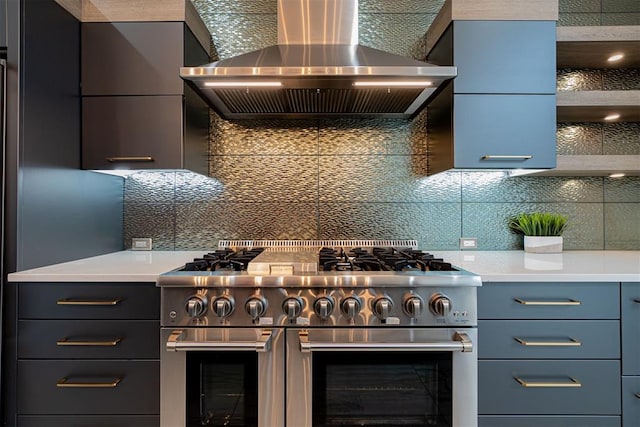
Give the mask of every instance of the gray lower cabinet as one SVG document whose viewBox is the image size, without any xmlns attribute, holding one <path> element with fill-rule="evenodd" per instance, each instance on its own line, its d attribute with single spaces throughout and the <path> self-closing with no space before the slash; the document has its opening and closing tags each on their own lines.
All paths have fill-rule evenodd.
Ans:
<svg viewBox="0 0 640 427">
<path fill-rule="evenodd" d="M 528 282 L 524 283 L 485 283 L 478 293 L 479 341 L 479 426 L 484 427 L 612 427 L 621 425 L 622 403 L 620 320 L 620 283 L 556 283 Z"/>
<path fill-rule="evenodd" d="M 623 373 L 622 382 L 622 409 L 623 427 L 635 427 L 640 426 L 640 283 L 622 283 L 621 299 L 622 317 L 621 325 L 622 331 L 622 369 Z"/>
<path fill-rule="evenodd" d="M 17 318 L 17 413 L 18 427 L 53 426 L 93 426 L 134 427 L 157 426 L 159 421 L 159 290 L 151 283 L 26 283 L 18 285 Z"/>
</svg>

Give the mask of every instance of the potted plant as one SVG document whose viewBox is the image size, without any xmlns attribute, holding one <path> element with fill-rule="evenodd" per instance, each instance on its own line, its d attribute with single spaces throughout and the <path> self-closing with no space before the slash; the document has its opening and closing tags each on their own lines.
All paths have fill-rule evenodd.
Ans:
<svg viewBox="0 0 640 427">
<path fill-rule="evenodd" d="M 557 253 L 562 252 L 563 244 L 563 239 L 561 235 L 565 229 L 567 222 L 567 217 L 556 213 L 535 212 L 533 213 L 523 213 L 510 218 L 508 224 L 510 229 L 515 233 L 524 235 L 524 248 L 525 252 L 540 253 Z"/>
</svg>

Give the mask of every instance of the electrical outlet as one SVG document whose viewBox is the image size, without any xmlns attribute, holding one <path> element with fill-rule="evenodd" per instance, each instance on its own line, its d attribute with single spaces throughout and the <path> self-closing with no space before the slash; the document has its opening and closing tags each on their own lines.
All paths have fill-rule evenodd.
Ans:
<svg viewBox="0 0 640 427">
<path fill-rule="evenodd" d="M 150 238 L 132 238 L 132 245 L 131 250 L 137 250 L 141 251 L 150 250 L 152 249 L 152 239 Z"/>
<path fill-rule="evenodd" d="M 477 238 L 473 237 L 474 238 L 460 238 L 459 245 L 460 243 L 460 249 L 462 250 L 473 249 L 477 249 Z"/>
</svg>

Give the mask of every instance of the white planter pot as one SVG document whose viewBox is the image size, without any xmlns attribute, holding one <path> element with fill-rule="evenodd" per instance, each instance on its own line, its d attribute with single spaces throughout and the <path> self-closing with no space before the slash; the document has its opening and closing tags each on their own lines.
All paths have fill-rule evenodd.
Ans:
<svg viewBox="0 0 640 427">
<path fill-rule="evenodd" d="M 561 253 L 563 249 L 563 236 L 524 236 L 524 248 L 525 252 L 536 253 Z"/>
</svg>

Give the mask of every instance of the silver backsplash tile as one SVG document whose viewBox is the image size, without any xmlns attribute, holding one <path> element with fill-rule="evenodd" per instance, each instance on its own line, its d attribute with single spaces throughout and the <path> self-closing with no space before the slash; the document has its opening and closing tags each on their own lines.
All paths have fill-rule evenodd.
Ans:
<svg viewBox="0 0 640 427">
<path fill-rule="evenodd" d="M 455 173 L 442 176 L 426 177 L 426 156 L 321 156 L 319 172 L 319 202 L 395 202 L 399 203 L 410 202 L 460 202 L 460 186 Z"/>
<path fill-rule="evenodd" d="M 617 12 L 640 12 L 640 3 L 636 0 L 602 0 L 602 11 L 606 13 Z"/>
<path fill-rule="evenodd" d="M 272 13 L 245 13 L 241 14 L 223 13 L 219 10 L 215 10 L 202 17 L 212 36 L 216 50 L 220 59 L 224 59 L 263 48 L 277 43 L 277 22 L 276 15 Z"/>
<path fill-rule="evenodd" d="M 423 60 L 426 54 L 424 47 L 424 36 L 436 15 L 432 14 L 387 14 L 365 13 L 359 15 L 359 39 L 361 44 L 371 47 L 400 55 Z"/>
<path fill-rule="evenodd" d="M 603 125 L 599 123 L 558 123 L 556 135 L 556 140 L 557 154 L 564 155 L 596 155 L 603 154 Z"/>
<path fill-rule="evenodd" d="M 175 250 L 175 204 L 146 203 L 142 204 L 132 203 L 126 203 L 124 210 L 124 245 L 127 249 L 131 248 L 131 238 L 152 238 L 152 248 L 155 250 Z"/>
<path fill-rule="evenodd" d="M 596 26 L 601 25 L 601 13 L 559 13 L 559 18 L 557 22 L 557 26 Z"/>
<path fill-rule="evenodd" d="M 217 241 L 221 239 L 317 239 L 317 215 L 315 203 L 222 203 L 210 202 L 206 203 L 178 204 L 176 208 L 176 249 L 183 250 L 190 250 L 209 249 L 217 245 Z"/>
<path fill-rule="evenodd" d="M 211 20 L 211 16 L 217 13 L 241 13 L 264 14 L 277 14 L 277 0 L 191 0 L 205 22 Z"/>
<path fill-rule="evenodd" d="M 594 90 L 602 90 L 603 86 L 603 81 L 602 70 L 590 69 L 559 69 L 557 72 L 557 91 L 571 91 Z"/>
<path fill-rule="evenodd" d="M 584 13 L 588 12 L 595 13 L 600 13 L 601 9 L 601 0 L 559 0 L 559 13 L 569 13 L 573 12 L 578 13 Z"/>
<path fill-rule="evenodd" d="M 636 203 L 635 208 L 636 209 L 640 210 L 640 206 L 636 204 L 640 203 L 640 177 L 634 176 L 635 177 L 628 176 L 630 177 L 616 178 L 604 178 L 604 202 L 617 202 Z M 636 224 L 640 229 L 640 222 Z"/>
<path fill-rule="evenodd" d="M 640 13 L 634 12 L 636 13 L 606 13 L 602 14 L 601 25 L 609 26 L 620 25 L 640 25 Z"/>
<path fill-rule="evenodd" d="M 222 191 L 217 199 L 212 197 L 212 201 L 262 202 L 306 202 L 315 201 L 318 193 L 318 156 L 213 156 L 211 160 L 210 175 L 222 184 Z"/>
<path fill-rule="evenodd" d="M 426 13 L 433 14 L 437 14 L 444 3 L 444 0 L 396 0 L 392 1 L 386 0 L 359 0 L 359 13 L 401 13 L 422 14 Z"/>
<path fill-rule="evenodd" d="M 533 177 L 529 176 L 507 177 L 491 172 L 464 172 L 462 176 L 462 202 L 487 203 L 508 202 L 603 202 L 603 184 L 601 178 L 593 177 Z"/>
<path fill-rule="evenodd" d="M 603 70 L 603 90 L 640 90 L 640 69 L 625 68 L 627 69 L 607 69 Z"/>
<path fill-rule="evenodd" d="M 603 150 L 604 154 L 627 155 L 640 155 L 640 122 L 625 122 L 621 123 L 603 124 L 604 138 L 604 143 Z"/>
<path fill-rule="evenodd" d="M 478 237 L 478 249 L 483 250 L 506 250 L 523 248 L 523 237 L 512 233 L 507 226 L 509 217 L 517 214 L 538 211 L 559 213 L 568 216 L 568 223 L 567 228 L 563 235 L 564 239 L 564 246 L 565 250 L 580 249 L 604 249 L 603 210 L 603 203 L 464 203 L 462 209 L 462 230 L 464 237 Z"/>
<path fill-rule="evenodd" d="M 637 203 L 604 203 L 605 227 L 605 249 L 632 250 L 640 250 L 640 210 Z"/>
<path fill-rule="evenodd" d="M 212 113 L 211 118 L 211 147 L 210 152 L 214 155 L 315 155 L 318 151 L 318 120 L 251 120 L 227 121 Z"/>
<path fill-rule="evenodd" d="M 172 203 L 175 197 L 175 172 L 171 171 L 142 171 L 128 175 L 124 181 L 125 193 L 125 203 L 139 204 L 144 203 Z"/>
<path fill-rule="evenodd" d="M 434 250 L 453 250 L 458 249 L 458 240 L 460 236 L 460 223 L 459 219 L 460 203 L 322 203 L 319 208 L 319 220 L 320 226 L 319 239 L 417 239 L 420 248 Z"/>
</svg>

